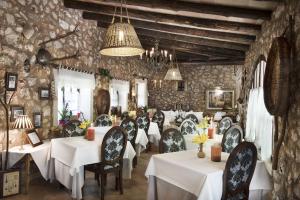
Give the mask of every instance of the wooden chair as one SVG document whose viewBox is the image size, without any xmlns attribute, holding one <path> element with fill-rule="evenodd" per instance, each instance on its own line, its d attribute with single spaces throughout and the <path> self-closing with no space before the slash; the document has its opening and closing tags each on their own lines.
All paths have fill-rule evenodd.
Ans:
<svg viewBox="0 0 300 200">
<path fill-rule="evenodd" d="M 83 129 L 79 128 L 79 127 L 81 123 L 81 121 L 77 120 L 72 120 L 68 121 L 63 127 L 63 130 L 62 131 L 63 137 L 72 137 L 85 135 L 83 134 L 85 133 Z"/>
<path fill-rule="evenodd" d="M 249 142 L 242 142 L 233 150 L 228 159 L 226 163 L 225 169 L 223 175 L 223 191 L 221 200 L 248 200 L 249 196 L 249 186 L 256 166 L 257 158 L 257 150 L 254 144 Z"/>
<path fill-rule="evenodd" d="M 200 123 L 199 122 L 197 117 L 193 114 L 190 114 L 186 115 L 185 119 L 190 119 L 191 120 L 196 124 Z"/>
<path fill-rule="evenodd" d="M 158 110 L 158 111 L 154 113 L 152 120 L 152 122 L 153 122 L 157 123 L 161 134 L 163 130 L 163 128 L 165 117 L 165 116 L 163 112 Z"/>
<path fill-rule="evenodd" d="M 145 114 L 138 115 L 136 119 L 136 122 L 139 129 L 143 129 L 146 133 L 148 137 L 148 132 L 150 124 L 150 120 L 148 115 L 147 113 L 143 113 Z"/>
<path fill-rule="evenodd" d="M 221 135 L 225 133 L 227 129 L 228 130 L 230 128 L 233 123 L 231 118 L 229 117 L 225 117 L 221 119 L 219 123 L 218 129 L 217 130 L 217 134 Z"/>
<path fill-rule="evenodd" d="M 197 133 L 196 125 L 195 124 L 192 120 L 188 119 L 187 119 L 185 120 L 181 123 L 181 124 L 179 129 L 182 135 L 194 134 Z"/>
<path fill-rule="evenodd" d="M 138 127 L 135 121 L 135 120 L 132 119 L 128 117 L 129 118 L 124 119 L 121 124 L 120 127 L 121 127 L 125 130 L 127 134 L 127 138 L 128 140 L 136 151 L 136 143 L 135 143 L 138 131 Z M 137 164 L 137 156 L 135 156 L 133 160 L 133 166 L 135 167 Z"/>
<path fill-rule="evenodd" d="M 95 126 L 100 127 L 108 126 L 112 126 L 112 122 L 109 116 L 110 115 L 104 114 L 102 114 L 96 118 L 95 122 Z"/>
<path fill-rule="evenodd" d="M 159 143 L 159 153 L 177 152 L 180 151 L 186 150 L 186 145 L 185 140 L 183 136 L 180 132 L 180 131 L 174 128 L 170 128 L 166 130 L 163 133 Z"/>
<path fill-rule="evenodd" d="M 123 162 L 123 158 L 127 143 L 127 135 L 124 129 L 118 126 L 117 126 L 110 129 L 105 135 L 102 142 L 101 149 L 101 162 L 96 164 L 86 165 L 84 169 L 95 173 L 95 178 L 97 179 L 98 185 L 101 185 L 101 200 L 104 200 L 104 187 L 106 183 L 106 178 L 108 173 L 115 173 L 116 179 L 116 184 L 115 188 L 120 190 L 120 194 L 123 194 L 123 180 L 122 176 Z M 100 183 L 99 176 L 101 176 L 101 181 Z"/>
<path fill-rule="evenodd" d="M 240 126 L 238 125 L 233 125 L 223 134 L 222 143 L 221 141 L 222 151 L 224 152 L 231 153 L 234 148 L 239 144 L 241 143 L 242 139 L 243 132 Z"/>
<path fill-rule="evenodd" d="M 126 120 L 124 119 L 129 118 L 129 113 L 126 111 L 122 113 L 121 116 L 121 120 Z"/>
</svg>

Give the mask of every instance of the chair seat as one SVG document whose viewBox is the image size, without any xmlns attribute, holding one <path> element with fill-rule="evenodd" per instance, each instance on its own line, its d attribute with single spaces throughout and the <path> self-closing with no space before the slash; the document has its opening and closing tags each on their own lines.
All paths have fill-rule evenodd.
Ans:
<svg viewBox="0 0 300 200">
<path fill-rule="evenodd" d="M 98 169 L 102 167 L 101 163 L 97 163 L 95 164 L 85 165 L 85 170 L 91 171 L 94 172 L 98 171 Z M 114 166 L 110 165 L 105 165 L 103 168 L 105 171 L 110 169 L 114 169 L 119 168 L 119 163 L 116 163 Z"/>
</svg>

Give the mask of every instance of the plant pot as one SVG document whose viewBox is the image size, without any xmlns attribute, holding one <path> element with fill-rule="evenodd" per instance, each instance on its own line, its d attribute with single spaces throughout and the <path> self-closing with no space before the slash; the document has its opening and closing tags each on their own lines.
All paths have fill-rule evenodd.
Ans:
<svg viewBox="0 0 300 200">
<path fill-rule="evenodd" d="M 199 152 L 197 154 L 198 158 L 204 158 L 205 156 L 205 154 L 203 150 L 203 143 L 200 143 L 199 146 Z"/>
</svg>

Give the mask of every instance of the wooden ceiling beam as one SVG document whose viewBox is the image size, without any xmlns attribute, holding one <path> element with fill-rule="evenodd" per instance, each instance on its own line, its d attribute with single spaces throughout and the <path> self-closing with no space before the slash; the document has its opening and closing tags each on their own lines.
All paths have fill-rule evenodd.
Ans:
<svg viewBox="0 0 300 200">
<path fill-rule="evenodd" d="M 215 47 L 203 46 L 192 44 L 181 42 L 164 39 L 160 39 L 162 40 L 159 40 L 159 45 L 173 45 L 182 48 L 199 50 L 203 52 L 205 52 L 209 53 L 210 52 L 226 56 L 230 56 L 245 57 L 245 52 L 241 51 L 232 50 L 228 49 L 217 48 Z M 156 38 L 145 36 L 139 36 L 139 39 L 144 41 L 148 41 L 154 45 L 155 39 Z"/>
<path fill-rule="evenodd" d="M 148 12 L 129 9 L 129 19 L 137 19 L 145 21 L 150 21 L 159 23 L 164 24 L 168 24 L 185 27 L 191 27 L 200 29 L 220 31 L 225 32 L 240 33 L 250 35 L 256 35 L 261 29 L 261 25 L 233 22 L 210 19 L 196 18 L 191 17 L 179 16 L 167 14 Z M 95 12 L 103 14 L 114 15 L 115 11 L 114 7 L 110 6 L 102 5 L 95 3 L 86 2 L 75 0 L 64 0 L 65 7 L 87 11 Z"/>
<path fill-rule="evenodd" d="M 251 36 L 231 33 L 224 32 L 220 32 L 204 30 L 188 28 L 178 27 L 170 25 L 165 25 L 149 22 L 140 22 L 146 24 L 144 25 L 140 24 L 134 28 L 138 31 L 140 31 L 145 33 L 145 30 L 153 31 L 157 31 L 161 33 L 171 34 L 175 34 L 180 36 L 184 36 L 204 39 L 211 40 L 216 40 L 222 42 L 233 43 L 245 45 L 248 45 L 255 41 L 255 36 Z M 106 22 L 102 22 L 101 16 L 97 16 L 99 15 L 95 13 L 86 12 L 83 12 L 83 18 L 85 19 L 94 20 L 98 20 L 98 26 L 103 28 L 107 28 L 109 24 L 106 20 Z"/>
<path fill-rule="evenodd" d="M 219 65 L 223 66 L 230 65 L 244 65 L 244 61 L 245 62 L 243 59 L 229 59 L 225 60 L 211 61 L 192 61 L 178 60 L 178 64 L 183 65 L 198 65 L 198 66 L 202 65 L 206 66 L 213 65 Z"/>
<path fill-rule="evenodd" d="M 167 0 L 154 0 L 150 1 L 144 0 L 127 0 L 126 2 L 127 8 L 139 10 L 157 10 L 157 12 L 167 12 L 171 14 L 177 15 L 183 13 L 190 13 L 212 15 L 220 16 L 228 18 L 252 19 L 255 20 L 269 20 L 271 16 L 272 10 L 260 10 L 248 8 L 244 8 L 234 7 L 219 5 L 214 5 L 202 3 L 186 2 L 182 2 L 174 0 L 173 1 Z M 120 0 L 102 0 L 97 2 L 98 4 L 114 6 L 120 6 Z M 88 0 L 92 2 L 96 2 L 96 1 Z"/>
<path fill-rule="evenodd" d="M 167 25 L 163 25 L 155 23 L 149 22 L 144 22 L 137 20 L 131 20 L 131 24 L 135 27 L 136 32 L 140 35 L 150 36 L 154 37 L 158 39 L 168 39 L 190 43 L 195 44 L 216 47 L 246 51 L 250 48 L 248 44 L 241 44 L 233 42 L 216 40 L 216 38 L 206 38 L 213 36 L 205 31 L 199 30 L 201 31 L 195 30 L 191 30 L 188 28 L 184 28 Z M 109 16 L 98 14 L 98 26 L 102 27 L 106 24 L 110 23 L 112 19 L 112 16 Z M 226 38 L 223 40 L 235 40 L 238 42 L 249 43 L 250 41 L 244 39 L 244 37 L 240 38 L 239 39 L 239 35 L 235 34 L 236 35 L 229 34 L 230 38 L 225 37 L 229 35 L 224 33 L 226 34 L 222 36 Z M 87 19 L 88 18 L 92 18 L 88 12 L 83 12 L 83 18 Z M 199 36 L 200 33 L 206 32 Z"/>
</svg>

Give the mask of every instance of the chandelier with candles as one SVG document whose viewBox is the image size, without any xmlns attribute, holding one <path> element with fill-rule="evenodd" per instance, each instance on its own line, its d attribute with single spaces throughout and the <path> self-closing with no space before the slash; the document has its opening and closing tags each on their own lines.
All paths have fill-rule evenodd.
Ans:
<svg viewBox="0 0 300 200">
<path fill-rule="evenodd" d="M 151 50 L 146 50 L 145 53 L 140 55 L 140 58 L 146 61 L 147 62 L 149 67 L 153 69 L 160 69 L 168 65 L 172 59 L 172 54 L 168 53 L 168 51 L 163 49 L 159 49 L 159 40 L 155 40 L 154 47 L 151 48 Z"/>
</svg>

